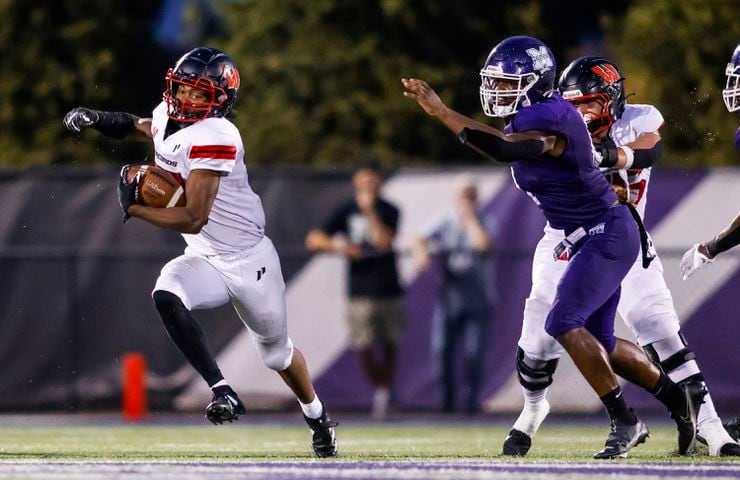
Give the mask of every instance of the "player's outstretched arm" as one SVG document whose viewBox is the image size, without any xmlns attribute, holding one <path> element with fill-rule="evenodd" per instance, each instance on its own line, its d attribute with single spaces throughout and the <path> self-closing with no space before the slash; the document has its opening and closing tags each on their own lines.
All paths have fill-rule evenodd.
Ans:
<svg viewBox="0 0 740 480">
<path fill-rule="evenodd" d="M 457 135 L 461 142 L 484 156 L 503 162 L 511 162 L 528 158 L 547 153 L 559 156 L 566 143 L 558 141 L 557 137 L 539 132 L 526 132 L 507 135 L 500 130 L 474 120 L 446 106 L 437 94 L 423 79 L 401 79 L 402 84 L 406 90 L 402 93 L 408 98 L 414 99 L 428 115 L 438 118 L 441 122 Z"/>
<path fill-rule="evenodd" d="M 695 245 L 684 254 L 681 263 L 682 278 L 685 280 L 696 271 L 702 268 L 709 263 L 712 263 L 717 255 L 732 248 L 740 243 L 740 214 L 738 214 L 731 224 L 721 232 L 712 240 Z"/>
<path fill-rule="evenodd" d="M 405 97 L 415 99 L 420 107 L 429 115 L 438 119 L 454 133 L 458 134 L 465 128 L 487 131 L 490 133 L 504 135 L 498 130 L 459 113 L 445 105 L 435 91 L 424 80 L 411 78 L 409 79 L 401 79 L 402 85 L 407 90 L 402 93 Z"/>
<path fill-rule="evenodd" d="M 136 217 L 163 228 L 176 231 L 180 233 L 197 234 L 206 224 L 219 187 L 221 172 L 203 169 L 196 169 L 191 172 L 185 185 L 186 205 L 182 207 L 164 208 L 155 208 L 137 204 L 133 204 L 124 209 L 124 213 L 132 217 Z"/>
<path fill-rule="evenodd" d="M 136 141 L 147 141 L 151 139 L 151 119 L 143 119 L 129 113 L 123 112 L 111 112 L 95 110 L 84 107 L 78 107 L 68 112 L 65 116 L 63 122 L 66 128 L 73 132 L 79 133 L 82 129 L 87 127 L 95 129 L 101 133 L 114 139 Z"/>
</svg>

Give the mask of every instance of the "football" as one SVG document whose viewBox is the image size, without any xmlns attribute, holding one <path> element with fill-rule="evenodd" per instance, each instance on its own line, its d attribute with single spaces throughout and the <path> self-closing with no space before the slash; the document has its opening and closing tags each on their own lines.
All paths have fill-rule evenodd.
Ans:
<svg viewBox="0 0 740 480">
<path fill-rule="evenodd" d="M 158 208 L 162 208 L 179 207 L 184 206 L 186 202 L 183 182 L 179 176 L 165 170 L 155 165 L 131 165 L 127 173 L 127 181 L 132 182 L 138 173 L 140 174 L 136 196 L 137 203 L 147 206 Z"/>
</svg>

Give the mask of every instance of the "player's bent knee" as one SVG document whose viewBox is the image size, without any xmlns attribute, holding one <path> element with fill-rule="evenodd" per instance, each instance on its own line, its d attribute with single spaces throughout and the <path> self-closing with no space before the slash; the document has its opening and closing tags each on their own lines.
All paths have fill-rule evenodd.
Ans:
<svg viewBox="0 0 740 480">
<path fill-rule="evenodd" d="M 186 309 L 181 299 L 176 295 L 170 292 L 163 290 L 155 290 L 152 294 L 152 298 L 158 311 L 161 313 L 169 313 L 181 308 Z"/>
<path fill-rule="evenodd" d="M 268 368 L 275 371 L 282 371 L 288 368 L 291 364 L 293 356 L 293 345 L 291 340 L 287 336 L 268 342 L 259 341 L 255 342 L 258 352 L 263 363 Z"/>
<path fill-rule="evenodd" d="M 170 292 L 162 290 L 155 290 L 152 295 L 156 308 L 164 324 L 168 331 L 186 322 L 189 312 L 180 298 L 176 295 Z"/>
<path fill-rule="evenodd" d="M 555 359 L 547 361 L 539 360 L 528 357 L 522 349 L 518 347 L 517 352 L 517 374 L 520 384 L 526 389 L 532 391 L 542 390 L 550 386 L 553 382 L 553 375 L 557 367 L 559 359 Z"/>
<path fill-rule="evenodd" d="M 695 360 L 695 354 L 688 344 L 682 333 L 679 332 L 673 336 L 644 346 L 644 350 L 649 359 L 660 368 L 665 374 L 669 374 L 689 362 Z"/>
</svg>

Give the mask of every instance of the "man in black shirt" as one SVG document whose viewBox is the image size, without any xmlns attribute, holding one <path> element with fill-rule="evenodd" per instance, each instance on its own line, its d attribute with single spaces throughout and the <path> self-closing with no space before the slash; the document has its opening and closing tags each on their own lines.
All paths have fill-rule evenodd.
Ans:
<svg viewBox="0 0 740 480">
<path fill-rule="evenodd" d="M 359 168 L 353 175 L 354 197 L 338 207 L 321 228 L 310 231 L 306 239 L 307 248 L 315 252 L 328 252 L 343 255 L 349 260 L 348 317 L 352 348 L 357 351 L 362 368 L 375 389 L 372 414 L 375 419 L 385 418 L 396 367 L 396 353 L 398 341 L 404 326 L 402 291 L 399 284 L 395 254 L 392 248 L 399 220 L 399 210 L 393 205 L 379 197 L 379 193 L 382 182 L 381 172 L 376 164 L 369 164 Z"/>
</svg>

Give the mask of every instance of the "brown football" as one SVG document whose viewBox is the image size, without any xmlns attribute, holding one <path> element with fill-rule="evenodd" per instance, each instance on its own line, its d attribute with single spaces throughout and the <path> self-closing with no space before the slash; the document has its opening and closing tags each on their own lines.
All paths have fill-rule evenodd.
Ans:
<svg viewBox="0 0 740 480">
<path fill-rule="evenodd" d="M 132 182 L 141 169 L 136 198 L 138 203 L 142 205 L 158 208 L 180 207 L 185 205 L 186 201 L 185 197 L 184 186 L 180 176 L 167 171 L 162 168 L 155 165 L 133 165 L 128 169 L 127 180 Z"/>
</svg>

